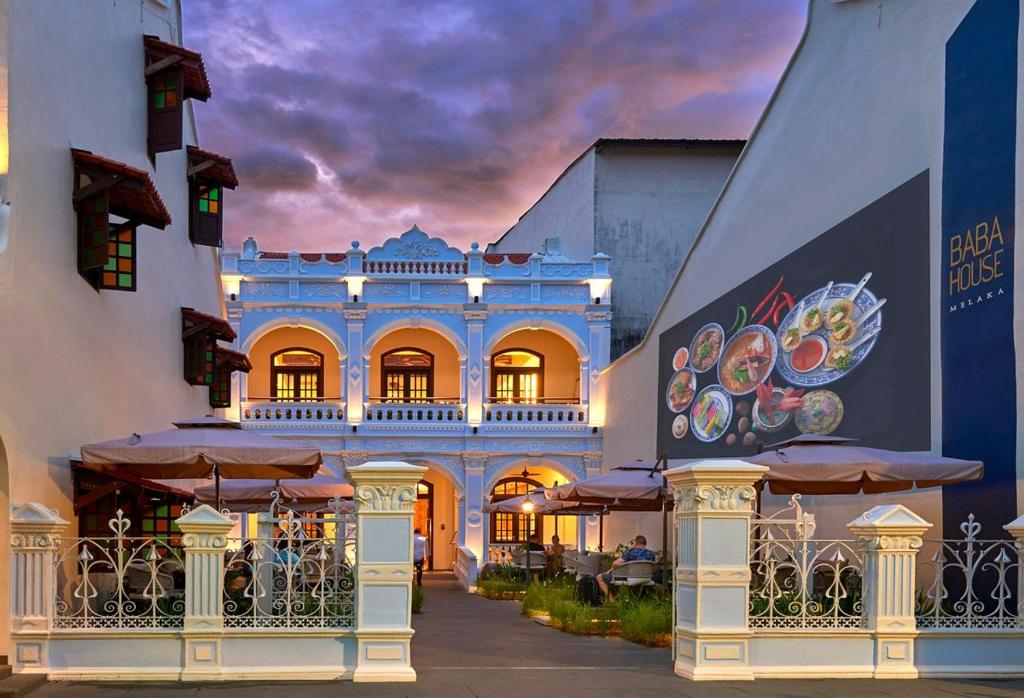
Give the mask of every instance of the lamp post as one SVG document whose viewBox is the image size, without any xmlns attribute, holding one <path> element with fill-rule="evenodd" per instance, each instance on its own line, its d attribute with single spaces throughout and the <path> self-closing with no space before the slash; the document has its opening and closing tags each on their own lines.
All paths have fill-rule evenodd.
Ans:
<svg viewBox="0 0 1024 698">
<path fill-rule="evenodd" d="M 532 581 L 531 556 L 531 545 L 532 529 L 530 516 L 534 510 L 534 502 L 527 496 L 522 505 L 522 510 L 527 517 L 526 524 L 527 533 L 526 552 L 527 585 Z"/>
</svg>

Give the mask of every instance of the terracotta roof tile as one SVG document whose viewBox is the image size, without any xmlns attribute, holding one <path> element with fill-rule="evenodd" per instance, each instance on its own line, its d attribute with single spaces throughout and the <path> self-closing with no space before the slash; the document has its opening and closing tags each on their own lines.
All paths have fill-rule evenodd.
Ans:
<svg viewBox="0 0 1024 698">
<path fill-rule="evenodd" d="M 190 168 L 211 161 L 212 165 L 204 169 L 199 173 L 202 177 L 214 180 L 226 188 L 235 189 L 238 185 L 238 180 L 230 158 L 189 145 L 187 149 Z"/>
<path fill-rule="evenodd" d="M 183 68 L 184 82 L 184 98 L 194 98 L 204 101 L 208 100 L 212 95 L 201 54 L 178 45 L 169 43 L 151 35 L 144 35 L 144 42 L 147 64 L 153 63 L 172 55 L 180 56 L 182 60 L 177 64 Z"/>
<path fill-rule="evenodd" d="M 72 148 L 71 152 L 77 173 L 85 174 L 94 180 L 100 177 L 111 174 L 117 176 L 118 181 L 109 188 L 110 211 L 116 215 L 131 219 L 138 219 L 147 225 L 162 229 L 171 223 L 171 217 L 150 178 L 146 172 L 123 163 L 95 155 L 89 151 Z"/>
</svg>

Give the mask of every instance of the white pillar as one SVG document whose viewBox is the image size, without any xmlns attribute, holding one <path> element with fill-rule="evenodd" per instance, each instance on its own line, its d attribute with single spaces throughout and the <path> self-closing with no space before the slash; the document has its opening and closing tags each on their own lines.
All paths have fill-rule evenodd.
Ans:
<svg viewBox="0 0 1024 698">
<path fill-rule="evenodd" d="M 46 673 L 48 664 L 48 633 L 52 626 L 53 608 L 55 596 L 55 558 L 60 535 L 69 524 L 54 511 L 38 503 L 27 503 L 14 508 L 11 514 L 11 566 L 9 572 L 11 595 L 11 643 L 13 654 L 9 659 L 16 672 L 33 673 Z"/>
<path fill-rule="evenodd" d="M 676 547 L 674 640 L 676 653 L 675 673 L 694 680 L 749 680 L 754 678 L 749 666 L 748 602 L 750 581 L 749 550 L 750 521 L 756 497 L 755 485 L 769 468 L 735 460 L 704 460 L 666 471 L 665 476 L 674 495 L 675 543 Z"/>
<path fill-rule="evenodd" d="M 464 305 L 464 315 L 467 325 L 467 341 L 468 355 L 467 368 L 463 380 L 466 386 L 467 417 L 469 426 L 478 426 L 483 420 L 483 407 L 486 396 L 487 387 L 484 380 L 483 341 L 484 322 L 487 316 L 486 305 L 469 303 Z"/>
<path fill-rule="evenodd" d="M 349 424 L 357 425 L 362 422 L 365 393 L 369 379 L 368 363 L 369 357 L 363 355 L 363 331 L 367 312 L 365 303 L 344 303 L 343 316 L 346 322 L 348 354 L 351 358 L 347 373 L 343 378 L 347 385 L 346 396 L 346 417 Z"/>
<path fill-rule="evenodd" d="M 1018 567 L 1016 595 L 1017 605 L 1017 617 L 1024 619 L 1024 516 L 1020 516 L 1009 524 L 1005 525 L 1004 528 L 1014 539 L 1014 545 L 1017 555 Z"/>
<path fill-rule="evenodd" d="M 484 454 L 463 455 L 465 474 L 465 487 L 463 508 L 465 512 L 463 527 L 465 531 L 464 538 L 464 545 L 473 552 L 479 565 L 485 565 L 488 560 L 488 546 L 486 536 L 486 515 L 481 511 L 487 495 L 484 491 L 484 482 L 487 458 Z"/>
<path fill-rule="evenodd" d="M 410 642 L 413 631 L 411 627 L 411 606 L 413 575 L 413 513 L 417 495 L 417 484 L 428 469 L 402 462 L 370 462 L 348 468 L 347 475 L 355 489 L 358 540 L 356 549 L 357 621 L 356 631 L 358 650 L 353 680 L 357 682 L 415 681 L 417 675 L 411 665 Z"/>
<path fill-rule="evenodd" d="M 182 681 L 201 681 L 221 678 L 222 672 L 224 560 L 228 534 L 233 529 L 234 521 L 205 503 L 175 520 L 182 533 L 182 544 L 185 551 L 185 612 L 183 629 L 184 649 L 184 666 L 181 676 Z"/>
<path fill-rule="evenodd" d="M 922 544 L 922 535 L 933 526 L 903 505 L 878 505 L 848 524 L 848 528 L 858 539 L 863 555 L 863 614 L 865 626 L 873 635 L 875 649 L 874 678 L 918 678 L 914 660 L 914 647 L 917 634 L 915 612 L 916 574 L 916 555 Z"/>
<path fill-rule="evenodd" d="M 582 518 L 579 528 L 583 530 L 580 534 L 580 550 L 598 550 L 600 543 L 600 536 L 601 524 L 599 516 L 588 516 Z M 593 478 L 601 474 L 601 456 L 583 455 L 585 479 Z"/>
<path fill-rule="evenodd" d="M 588 406 L 588 423 L 592 426 L 600 427 L 604 425 L 605 411 L 605 399 L 603 387 L 600 381 L 600 372 L 609 364 L 610 358 L 611 324 L 612 312 L 603 306 L 589 306 L 586 315 L 588 326 L 588 341 L 589 361 L 581 361 L 581 382 L 580 389 L 581 401 L 586 397 Z"/>
</svg>

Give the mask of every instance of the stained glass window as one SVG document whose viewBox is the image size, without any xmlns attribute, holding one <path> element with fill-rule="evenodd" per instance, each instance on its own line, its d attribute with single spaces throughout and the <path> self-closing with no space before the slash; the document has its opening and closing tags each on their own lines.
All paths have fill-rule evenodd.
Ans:
<svg viewBox="0 0 1024 698">
<path fill-rule="evenodd" d="M 231 407 L 231 380 L 232 370 L 229 365 L 217 366 L 213 376 L 213 381 L 210 387 L 209 396 L 209 403 L 211 407 L 220 408 Z"/>
<path fill-rule="evenodd" d="M 157 74 L 152 79 L 151 93 L 152 97 L 152 106 L 156 109 L 168 109 L 177 107 L 178 103 L 178 87 L 179 73 L 168 71 Z"/>
<path fill-rule="evenodd" d="M 199 192 L 198 205 L 200 213 L 219 214 L 219 201 L 221 188 L 218 186 L 199 185 Z"/>
<path fill-rule="evenodd" d="M 107 263 L 109 232 L 109 215 L 108 196 L 105 191 L 85 199 L 79 204 L 78 213 L 78 267 L 80 271 L 95 269 L 103 266 Z"/>
<path fill-rule="evenodd" d="M 102 289 L 129 291 L 136 291 L 136 230 L 134 226 L 113 224 L 109 226 L 108 245 L 108 255 L 106 264 L 102 267 L 98 287 Z"/>
<path fill-rule="evenodd" d="M 142 537 L 150 537 L 173 547 L 179 547 L 181 543 L 181 532 L 177 525 L 175 520 L 181 516 L 181 504 L 156 504 L 142 507 L 140 524 Z"/>
<path fill-rule="evenodd" d="M 182 148 L 182 102 L 184 98 L 183 85 L 183 76 L 181 68 L 171 67 L 149 76 L 147 80 L 149 97 L 148 122 L 148 149 L 151 156 L 159 152 L 178 150 Z"/>
<path fill-rule="evenodd" d="M 213 385 L 215 362 L 214 364 L 215 341 L 202 331 L 184 339 L 185 355 L 185 378 L 191 385 Z"/>
</svg>

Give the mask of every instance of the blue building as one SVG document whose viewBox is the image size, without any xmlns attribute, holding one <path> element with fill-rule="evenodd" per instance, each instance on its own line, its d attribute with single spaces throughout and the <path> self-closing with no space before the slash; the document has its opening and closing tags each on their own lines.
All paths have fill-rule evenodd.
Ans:
<svg viewBox="0 0 1024 698">
<path fill-rule="evenodd" d="M 596 532 L 596 521 L 511 514 L 483 514 L 482 507 L 489 498 L 520 495 L 532 488 L 579 479 L 599 470 L 605 409 L 600 374 L 610 360 L 611 283 L 608 257 L 600 253 L 587 260 L 572 260 L 560 254 L 485 254 L 475 242 L 466 253 L 414 228 L 365 252 L 356 241 L 345 253 L 262 252 L 251 237 L 240 252 L 225 250 L 222 269 L 229 319 L 238 334 L 237 348 L 250 356 L 252 371 L 235 379 L 235 415 L 245 427 L 317 445 L 338 469 L 370 460 L 402 459 L 430 468 L 419 488 L 415 522 L 429 538 L 429 562 L 434 569 L 452 568 L 468 584 L 486 561 L 500 559 L 534 530 L 545 540 L 556 534 L 572 547 Z"/>
</svg>

